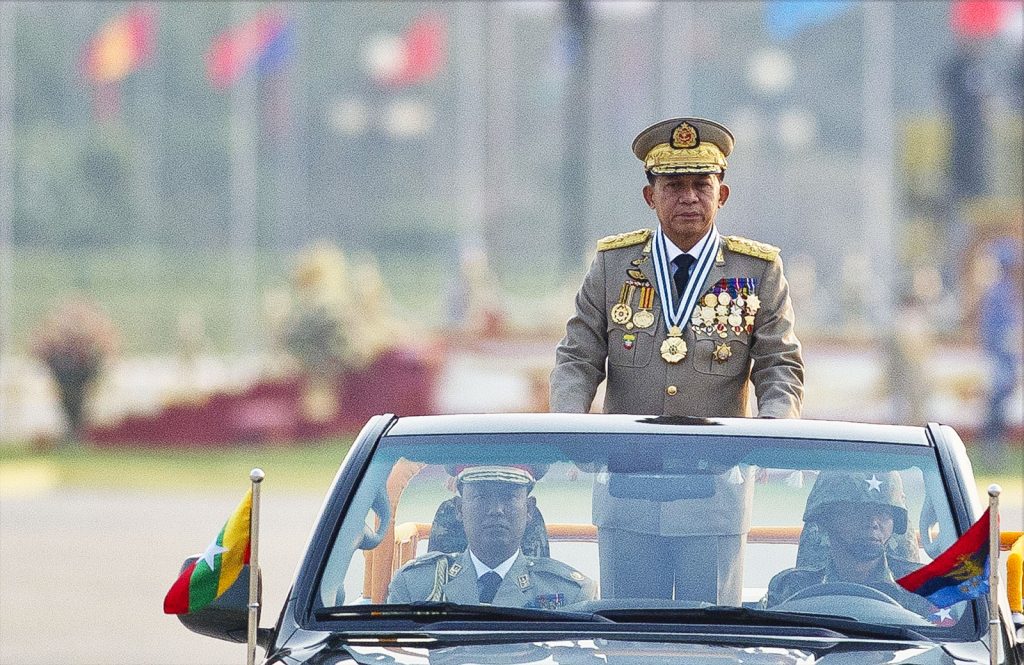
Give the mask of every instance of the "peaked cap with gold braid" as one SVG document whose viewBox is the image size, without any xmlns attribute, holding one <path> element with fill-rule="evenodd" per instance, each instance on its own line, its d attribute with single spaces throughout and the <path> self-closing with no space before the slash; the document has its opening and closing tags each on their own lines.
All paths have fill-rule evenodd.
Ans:
<svg viewBox="0 0 1024 665">
<path fill-rule="evenodd" d="M 644 162 L 645 171 L 657 175 L 686 174 L 723 174 L 727 167 L 726 159 L 733 149 L 734 138 L 731 132 L 721 124 L 706 119 L 685 117 L 664 120 L 645 129 L 633 140 L 632 149 L 637 158 Z"/>
</svg>

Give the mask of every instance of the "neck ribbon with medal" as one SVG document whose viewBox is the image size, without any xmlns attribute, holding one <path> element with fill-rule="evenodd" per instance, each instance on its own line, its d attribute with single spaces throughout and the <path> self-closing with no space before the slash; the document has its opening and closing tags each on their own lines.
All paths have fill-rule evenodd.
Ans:
<svg viewBox="0 0 1024 665">
<path fill-rule="evenodd" d="M 660 227 L 655 230 L 653 261 L 663 314 L 668 336 L 663 342 L 660 349 L 662 358 L 669 363 L 677 363 L 684 359 L 687 353 L 687 346 L 682 337 L 682 323 L 688 320 L 696 304 L 700 290 L 713 265 L 719 246 L 719 235 L 716 228 L 712 225 L 711 233 L 695 263 L 685 290 L 680 296 L 678 302 L 672 298 L 672 283 L 671 266 L 668 256 L 666 240 Z"/>
</svg>

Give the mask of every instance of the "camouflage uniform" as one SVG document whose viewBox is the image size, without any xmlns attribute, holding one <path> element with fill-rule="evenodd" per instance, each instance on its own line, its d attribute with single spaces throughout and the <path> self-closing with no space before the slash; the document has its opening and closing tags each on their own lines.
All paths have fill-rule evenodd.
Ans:
<svg viewBox="0 0 1024 665">
<path fill-rule="evenodd" d="M 815 563 L 803 563 L 812 557 L 798 552 L 798 566 L 780 572 L 771 579 L 763 605 L 770 607 L 779 604 L 803 589 L 826 583 L 852 582 L 873 588 L 891 597 L 909 610 L 928 616 L 935 609 L 927 600 L 902 588 L 894 581 L 921 567 L 919 563 L 894 554 L 894 550 L 902 552 L 909 551 L 906 535 L 908 531 L 906 501 L 901 478 L 897 472 L 875 473 L 844 473 L 822 472 L 810 493 L 804 514 L 805 523 L 818 526 L 817 535 L 807 540 L 813 546 Z M 825 526 L 834 516 L 832 509 L 841 504 L 872 504 L 890 508 L 893 518 L 893 534 L 881 556 L 877 567 L 867 580 L 851 580 L 835 567 L 831 555 Z M 802 536 L 801 547 L 806 543 Z M 916 547 L 912 554 L 916 558 Z"/>
<path fill-rule="evenodd" d="M 926 617 L 935 611 L 935 607 L 924 598 L 901 587 L 895 580 L 908 574 L 921 567 L 921 564 L 890 556 L 884 555 L 876 572 L 866 582 L 860 581 L 855 583 L 873 588 L 891 597 L 907 609 Z M 816 568 L 792 568 L 778 573 L 770 581 L 764 605 L 770 607 L 779 604 L 803 589 L 823 584 L 849 582 L 830 562 L 827 566 Z"/>
</svg>

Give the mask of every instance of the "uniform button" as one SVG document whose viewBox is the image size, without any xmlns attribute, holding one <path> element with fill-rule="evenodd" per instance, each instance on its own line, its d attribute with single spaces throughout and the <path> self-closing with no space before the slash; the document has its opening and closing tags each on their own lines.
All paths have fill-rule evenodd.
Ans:
<svg viewBox="0 0 1024 665">
<path fill-rule="evenodd" d="M 666 392 L 669 396 L 673 396 L 677 394 L 678 390 L 676 386 L 672 385 L 671 385 L 666 388 Z"/>
</svg>

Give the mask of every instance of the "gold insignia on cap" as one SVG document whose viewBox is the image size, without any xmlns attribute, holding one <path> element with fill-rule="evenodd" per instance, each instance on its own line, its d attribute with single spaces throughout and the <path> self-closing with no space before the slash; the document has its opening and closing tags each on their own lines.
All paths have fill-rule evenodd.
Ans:
<svg viewBox="0 0 1024 665">
<path fill-rule="evenodd" d="M 699 137 L 696 128 L 686 122 L 682 122 L 672 133 L 671 142 L 672 147 L 678 149 L 691 148 L 696 147 L 699 143 Z"/>
<path fill-rule="evenodd" d="M 682 174 L 693 173 L 697 174 L 716 173 L 723 173 L 727 165 L 725 158 L 717 147 L 709 143 L 703 143 L 693 148 L 681 149 L 672 148 L 669 144 L 661 144 L 653 148 L 648 154 L 645 160 L 646 169 L 656 174 Z"/>
<path fill-rule="evenodd" d="M 730 131 L 721 124 L 705 119 L 687 117 L 664 120 L 645 129 L 635 138 L 631 147 L 634 155 L 644 163 L 645 172 L 657 175 L 688 174 L 723 174 L 727 166 L 726 159 L 733 149 L 733 137 Z"/>
</svg>

